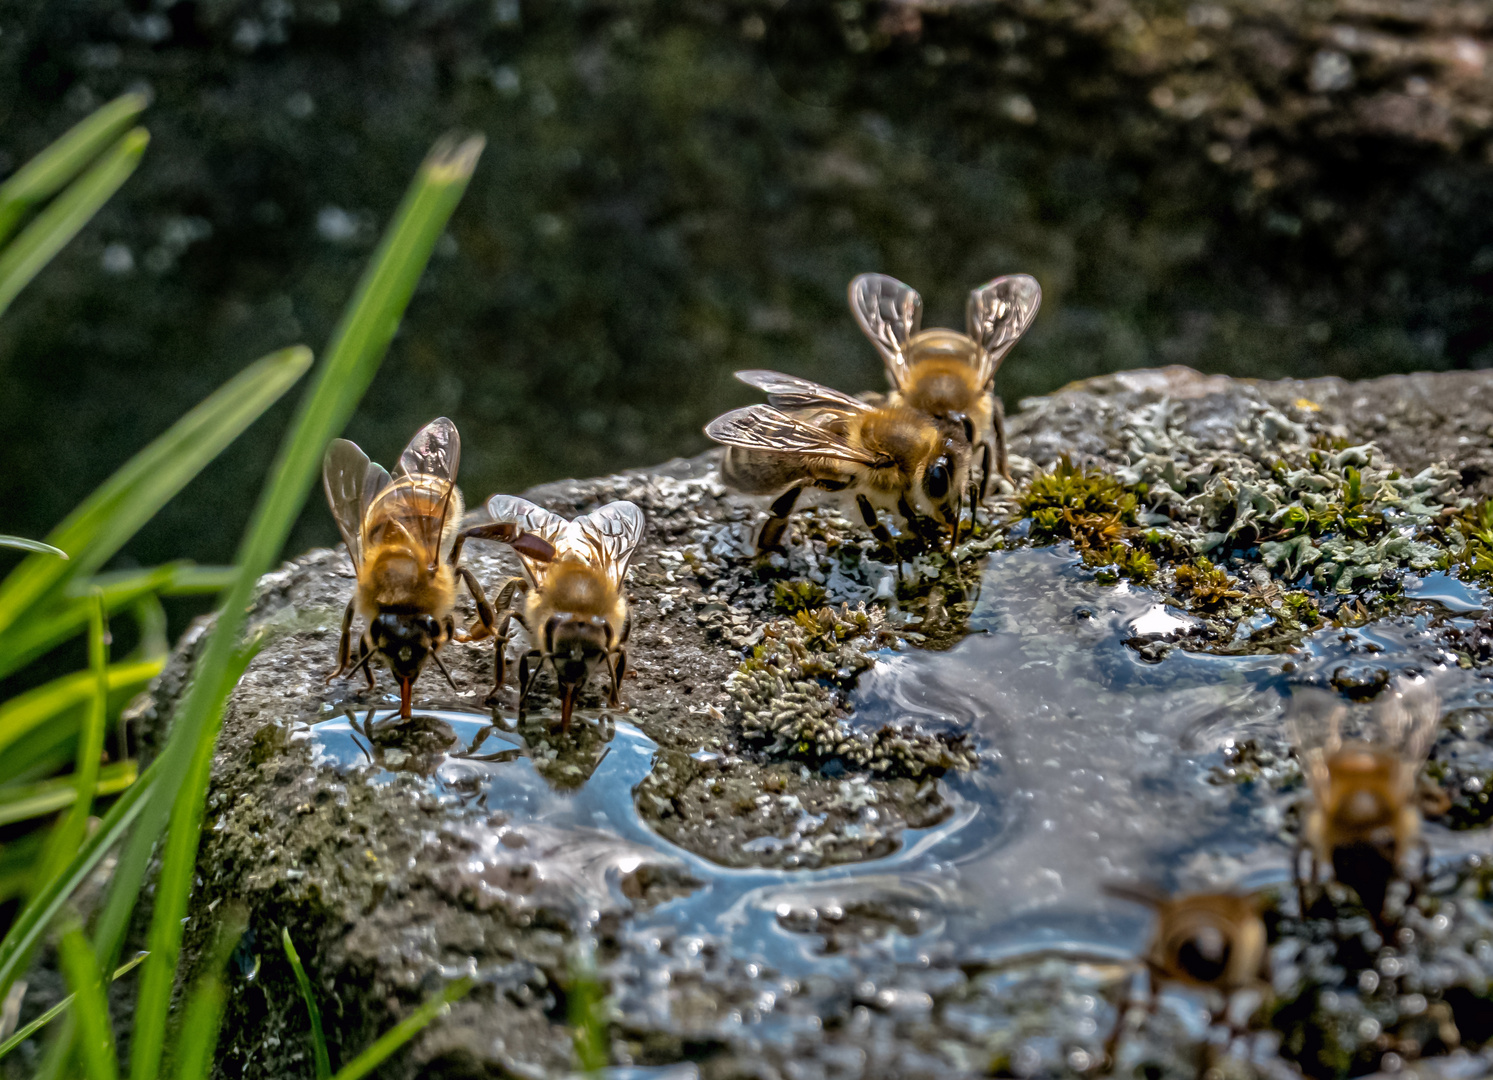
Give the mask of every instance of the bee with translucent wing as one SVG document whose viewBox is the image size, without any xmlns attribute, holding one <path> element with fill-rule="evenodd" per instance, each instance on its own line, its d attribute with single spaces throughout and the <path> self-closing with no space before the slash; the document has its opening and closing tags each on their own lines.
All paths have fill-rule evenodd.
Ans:
<svg viewBox="0 0 1493 1080">
<path fill-rule="evenodd" d="M 965 333 L 949 329 L 921 330 L 922 302 L 916 290 L 885 274 L 864 274 L 854 278 L 849 287 L 850 306 L 859 325 L 881 355 L 893 388 L 891 403 L 915 409 L 963 431 L 968 442 L 981 453 L 982 471 L 975 498 L 984 501 L 992 470 L 1010 480 L 1003 412 L 992 383 L 1003 359 L 1031 326 L 1041 302 L 1041 288 L 1033 277 L 1018 274 L 999 277 L 972 291 L 968 297 Z"/>
<path fill-rule="evenodd" d="M 519 658 L 519 706 L 521 710 L 536 677 L 546 664 L 554 671 L 562 700 L 562 729 L 567 729 L 578 693 L 594 667 L 605 664 L 610 678 L 609 704 L 620 707 L 620 684 L 626 670 L 630 617 L 623 585 L 628 566 L 645 531 L 644 514 L 633 502 L 613 502 L 571 521 L 525 500 L 509 495 L 493 495 L 486 507 L 497 526 L 513 529 L 516 538 L 510 541 L 519 555 L 525 577 L 509 580 L 499 593 L 498 608 L 504 613 L 497 629 L 498 645 L 493 694 L 500 689 L 505 673 L 505 648 L 511 619 L 517 618 L 529 637 L 531 648 Z M 524 548 L 525 538 L 536 538 L 555 552 L 550 559 L 536 559 Z M 521 608 L 508 610 L 519 592 L 524 593 Z"/>
<path fill-rule="evenodd" d="M 1347 741 L 1342 734 L 1349 709 L 1335 694 L 1317 688 L 1298 688 L 1292 695 L 1288 716 L 1290 731 L 1312 795 L 1295 863 L 1305 911 L 1305 886 L 1315 883 L 1321 866 L 1330 865 L 1337 880 L 1355 891 L 1366 909 L 1382 926 L 1388 885 L 1400 872 L 1410 851 L 1422 847 L 1418 779 L 1436 735 L 1440 717 L 1438 697 L 1428 682 L 1400 680 L 1385 690 L 1375 705 L 1373 729 L 1368 738 Z M 1300 852 L 1307 851 L 1311 868 L 1303 879 L 1300 873 Z"/>
<path fill-rule="evenodd" d="M 392 475 L 349 440 L 334 439 L 324 456 L 323 481 L 330 508 L 349 553 L 358 581 L 344 613 L 338 653 L 338 667 L 328 680 L 362 670 L 371 689 L 377 684 L 370 663 L 376 656 L 389 665 L 401 689 L 400 718 L 410 719 L 412 686 L 429 660 L 451 679 L 437 652 L 449 639 L 466 640 L 471 636 L 455 627 L 456 579 L 463 580 L 476 602 L 481 637 L 492 633 L 494 614 L 482 590 L 470 571 L 458 565 L 460 543 L 456 533 L 462 514 L 462 500 L 454 484 L 460 456 L 460 439 L 454 424 L 442 416 L 419 430 L 403 452 Z M 351 629 L 355 616 L 365 621 L 355 657 L 351 645 Z"/>
<path fill-rule="evenodd" d="M 769 514 L 756 542 L 759 552 L 780 548 L 788 518 L 806 487 L 837 493 L 854 504 L 862 520 L 884 544 L 892 539 L 878 512 L 895 511 L 908 521 L 929 517 L 948 529 L 955 542 L 969 473 L 970 445 L 960 432 L 945 432 L 933 419 L 913 409 L 897 406 L 876 406 L 812 382 L 776 372 L 752 370 L 735 373 L 740 380 L 768 392 L 769 404 L 734 410 L 712 421 L 704 430 L 714 440 L 728 446 L 720 469 L 724 483 L 743 494 L 772 496 Z"/>
<path fill-rule="evenodd" d="M 1155 913 L 1156 924 L 1143 958 L 1149 981 L 1148 1014 L 1156 1010 L 1161 985 L 1168 982 L 1212 992 L 1216 1003 L 1211 1013 L 1213 1024 L 1227 1017 L 1229 999 L 1235 994 L 1246 989 L 1266 989 L 1266 932 L 1256 897 L 1231 893 L 1202 893 L 1170 897 L 1158 891 L 1129 884 L 1107 884 L 1104 890 L 1111 895 L 1145 905 Z M 1112 1068 L 1128 1011 L 1128 1002 L 1121 1003 L 1113 1030 L 1105 1043 L 1105 1056 Z"/>
</svg>

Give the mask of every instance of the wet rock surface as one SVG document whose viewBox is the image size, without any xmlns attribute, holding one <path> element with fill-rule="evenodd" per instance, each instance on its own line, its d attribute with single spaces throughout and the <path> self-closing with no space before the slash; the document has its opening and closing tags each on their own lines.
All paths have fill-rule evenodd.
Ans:
<svg viewBox="0 0 1493 1080">
<path fill-rule="evenodd" d="M 1457 1049 L 1456 1068 L 1476 1069 L 1493 961 L 1482 864 L 1493 760 L 1485 593 L 1445 530 L 1474 504 L 1493 421 L 1493 379 L 1473 374 L 1342 382 L 1242 383 L 1176 368 L 1104 377 L 1031 402 L 1012 421 L 1018 489 L 993 499 L 958 562 L 902 548 L 904 568 L 828 508 L 797 514 L 787 556 L 750 557 L 755 508 L 721 491 L 709 455 L 640 473 L 544 486 L 528 496 L 566 515 L 625 497 L 647 510 L 650 525 L 629 579 L 635 614 L 625 711 L 605 711 L 598 681 L 566 733 L 547 694 L 517 717 L 510 684 L 496 710 L 481 707 L 491 675 L 491 647 L 453 645 L 445 652 L 458 691 L 428 672 L 417 686 L 417 723 L 391 725 L 389 696 L 325 681 L 352 576 L 343 552 L 313 551 L 264 579 L 253 620 L 265 644 L 232 697 L 215 766 L 188 945 L 195 948 L 218 903 L 246 902 L 254 934 L 225 1027 L 223 1075 L 310 1076 L 305 1017 L 276 941 L 287 925 L 321 993 L 335 1060 L 345 1059 L 454 976 L 473 974 L 479 987 L 387 1070 L 391 1076 L 563 1075 L 572 1065 L 565 1000 L 577 951 L 592 953 L 609 992 L 612 1061 L 649 1067 L 688 1062 L 703 1076 L 1081 1075 L 1093 1071 L 1147 928 L 1144 914 L 1098 891 L 1116 877 L 1180 888 L 1239 886 L 1280 890 L 1273 936 L 1278 1004 L 1250 1043 L 1214 1049 L 1228 1074 L 1341 1076 Z M 1272 456 L 1327 455 L 1315 469 L 1357 469 L 1330 457 L 1372 440 L 1401 476 L 1434 473 L 1434 504 L 1402 524 L 1446 557 L 1438 570 L 1393 557 L 1400 584 L 1359 619 L 1364 582 L 1283 582 L 1315 597 L 1320 621 L 1292 637 L 1223 652 L 1188 627 L 1246 617 L 1192 614 L 1166 594 L 1207 537 L 1208 484 Z M 1346 909 L 1292 914 L 1286 885 L 1301 781 L 1284 734 L 1282 695 L 1302 681 L 1368 700 L 1395 675 L 1436 674 L 1447 714 L 1426 775 L 1450 794 L 1451 810 L 1427 826 L 1438 875 L 1402 941 L 1373 943 L 1370 922 Z M 1090 560 L 1075 539 L 1037 541 L 1021 508 L 1065 455 L 1121 484 L 1145 514 L 1168 499 L 1138 477 L 1137 438 L 1160 432 L 1199 475 L 1174 482 L 1177 555 L 1162 543 L 1148 584 Z M 1173 994 L 1125 1045 L 1116 1075 L 1193 1075 L 1206 1038 L 1200 1002 Z M 1284 575 L 1238 537 L 1209 547 L 1231 581 Z M 147 741 L 158 736 L 193 645 L 189 637 L 139 718 Z M 517 569 L 504 549 L 474 544 L 470 564 L 490 591 Z M 1371 987 L 1341 943 L 1350 939 L 1376 977 Z M 1387 466 L 1379 500 L 1403 500 Z"/>
</svg>

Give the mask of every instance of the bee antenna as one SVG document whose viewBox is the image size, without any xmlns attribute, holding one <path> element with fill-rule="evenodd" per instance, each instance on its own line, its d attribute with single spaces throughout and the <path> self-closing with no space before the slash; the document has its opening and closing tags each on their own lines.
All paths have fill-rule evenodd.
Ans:
<svg viewBox="0 0 1493 1080">
<path fill-rule="evenodd" d="M 449 671 L 437 652 L 432 651 L 429 656 L 441 672 L 453 690 L 459 691 Z"/>
<path fill-rule="evenodd" d="M 1170 897 L 1155 884 L 1140 882 L 1125 882 L 1111 881 L 1101 884 L 1102 891 L 1109 896 L 1134 902 L 1153 909 L 1158 908 L 1169 902 Z"/>
</svg>

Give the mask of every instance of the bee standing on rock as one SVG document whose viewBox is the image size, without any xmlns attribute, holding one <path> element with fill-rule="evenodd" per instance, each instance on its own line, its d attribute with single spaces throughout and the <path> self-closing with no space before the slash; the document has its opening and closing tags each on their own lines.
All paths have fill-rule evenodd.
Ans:
<svg viewBox="0 0 1493 1080">
<path fill-rule="evenodd" d="M 1320 866 L 1331 865 L 1336 880 L 1352 889 L 1381 929 L 1385 924 L 1384 907 L 1390 881 L 1401 875 L 1406 857 L 1418 846 L 1428 856 L 1422 837 L 1418 778 L 1436 735 L 1440 717 L 1438 697 L 1428 683 L 1401 681 L 1386 689 L 1375 707 L 1373 729 L 1368 739 L 1345 741 L 1341 731 L 1349 710 L 1335 694 L 1311 687 L 1294 691 L 1289 714 L 1290 729 L 1312 796 L 1294 863 L 1306 913 L 1306 886 L 1315 884 Z M 1301 850 L 1309 853 L 1310 869 L 1304 880 L 1300 874 Z"/>
<path fill-rule="evenodd" d="M 369 662 L 376 656 L 387 662 L 400 686 L 400 717 L 411 719 L 412 685 L 429 659 L 452 681 L 437 652 L 449 640 L 472 640 L 492 634 L 494 614 L 473 574 L 458 564 L 460 544 L 456 531 L 462 515 L 462 499 L 454 484 L 460 456 L 460 439 L 454 424 L 442 416 L 419 430 L 403 452 L 392 475 L 347 439 L 332 440 L 324 459 L 323 480 L 330 508 L 347 547 L 358 581 L 344 614 L 338 653 L 338 667 L 327 681 L 362 669 L 371 690 L 377 683 Z M 480 629 L 475 636 L 456 629 L 454 616 L 457 577 L 466 584 L 476 603 Z M 353 617 L 362 616 L 365 625 L 355 658 L 350 647 Z M 532 557 L 544 557 L 547 548 L 531 547 Z"/>
<path fill-rule="evenodd" d="M 486 506 L 496 525 L 484 528 L 512 530 L 525 577 L 509 580 L 499 594 L 498 609 L 505 612 L 497 629 L 498 647 L 492 701 L 505 679 L 505 652 L 510 620 L 516 617 L 528 635 L 532 647 L 519 660 L 519 709 L 523 707 L 538 673 L 546 664 L 554 670 L 561 696 L 562 728 L 567 730 L 578 692 L 595 666 L 605 664 L 610 678 L 609 704 L 620 707 L 620 684 L 626 670 L 630 617 L 622 582 L 645 529 L 644 513 L 632 502 L 618 501 L 571 521 L 516 496 L 494 495 Z M 523 545 L 535 538 L 554 551 L 551 559 L 535 559 Z M 522 609 L 507 611 L 518 591 L 524 592 Z"/>
<path fill-rule="evenodd" d="M 1249 989 L 1266 989 L 1266 933 L 1257 898 L 1233 893 L 1202 893 L 1170 897 L 1157 891 L 1130 885 L 1106 884 L 1106 893 L 1150 907 L 1156 914 L 1156 925 L 1143 959 L 1149 980 L 1148 1014 L 1156 1011 L 1161 985 L 1168 982 L 1211 992 L 1215 1002 L 1211 1012 L 1213 1024 L 1227 1017 L 1229 1002 L 1235 993 Z M 1113 1068 L 1129 1005 L 1128 1001 L 1120 1002 L 1115 1026 L 1105 1043 L 1104 1054 L 1109 1068 Z M 1204 1061 L 1200 1077 L 1210 1063 Z"/>
<path fill-rule="evenodd" d="M 969 473 L 970 445 L 961 432 L 948 432 L 926 414 L 905 406 L 876 406 L 815 383 L 775 372 L 754 370 L 735 373 L 740 380 L 769 392 L 769 404 L 733 410 L 706 425 L 706 434 L 728 447 L 720 469 L 724 483 L 743 494 L 773 496 L 768 518 L 757 538 L 758 551 L 780 549 L 788 518 L 805 488 L 819 488 L 852 501 L 865 524 L 883 544 L 893 540 L 878 511 L 896 511 L 908 523 L 928 517 L 947 528 L 955 542 Z"/>
<path fill-rule="evenodd" d="M 1004 358 L 1030 327 L 1041 303 L 1041 290 L 1035 278 L 1021 274 L 999 277 L 970 292 L 967 303 L 965 333 L 940 328 L 921 330 L 922 300 L 915 290 L 894 278 L 879 273 L 856 276 L 849 286 L 850 307 L 859 325 L 881 355 L 893 388 L 890 405 L 909 407 L 963 430 L 967 441 L 981 453 L 982 470 L 975 499 L 984 502 L 992 470 L 1010 481 L 1003 411 L 992 382 Z"/>
</svg>

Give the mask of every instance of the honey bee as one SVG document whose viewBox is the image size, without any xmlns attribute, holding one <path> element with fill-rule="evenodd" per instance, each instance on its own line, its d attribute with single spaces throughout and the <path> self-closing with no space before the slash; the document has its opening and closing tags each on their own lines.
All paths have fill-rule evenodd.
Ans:
<svg viewBox="0 0 1493 1080">
<path fill-rule="evenodd" d="M 738 409 L 716 418 L 704 429 L 710 437 L 728 447 L 720 469 L 725 483 L 743 494 L 773 496 L 768 518 L 757 538 L 758 551 L 779 550 L 788 517 L 805 488 L 817 488 L 853 501 L 864 523 L 883 544 L 893 540 L 877 511 L 896 511 L 907 523 L 929 517 L 945 526 L 956 543 L 963 498 L 969 480 L 970 444 L 961 433 L 948 432 L 926 414 L 902 405 L 877 406 L 809 381 L 774 372 L 753 370 L 735 373 L 740 380 L 769 392 L 769 404 Z"/>
<path fill-rule="evenodd" d="M 1427 682 L 1401 680 L 1389 688 L 1376 703 L 1372 733 L 1368 739 L 1345 741 L 1341 730 L 1349 710 L 1335 694 L 1316 688 L 1297 688 L 1290 701 L 1289 726 L 1312 795 L 1295 861 L 1299 884 L 1315 884 L 1319 867 L 1330 864 L 1336 880 L 1354 890 L 1367 911 L 1382 926 L 1389 882 L 1400 873 L 1407 854 L 1422 844 L 1418 778 L 1434 740 L 1440 717 L 1438 697 Z M 1304 881 L 1300 876 L 1300 848 L 1309 852 L 1310 869 Z"/>
<path fill-rule="evenodd" d="M 1149 1011 L 1154 1011 L 1162 983 L 1174 983 L 1215 993 L 1223 999 L 1222 1007 L 1213 1007 L 1212 1016 L 1214 1024 L 1227 1015 L 1228 1000 L 1239 991 L 1266 987 L 1267 937 L 1257 898 L 1230 892 L 1189 894 L 1173 897 L 1142 887 L 1108 883 L 1106 893 L 1142 904 L 1155 911 L 1156 925 L 1143 957 L 1149 980 Z M 1128 1009 L 1122 1004 L 1114 1029 L 1105 1044 L 1106 1059 L 1113 1064 Z"/>
<path fill-rule="evenodd" d="M 966 311 L 966 332 L 938 328 L 921 331 L 922 301 L 916 290 L 885 274 L 864 274 L 854 278 L 849 287 L 850 306 L 859 325 L 881 355 L 893 390 L 889 402 L 923 412 L 948 425 L 959 426 L 981 459 L 981 473 L 975 498 L 983 503 L 992 471 L 1010 481 L 1003 409 L 993 390 L 993 380 L 1004 358 L 1031 326 L 1041 302 L 1041 288 L 1034 278 L 1021 274 L 998 277 L 969 293 Z"/>
<path fill-rule="evenodd" d="M 497 526 L 511 529 L 525 577 L 511 579 L 499 592 L 498 607 L 505 612 L 496 632 L 499 641 L 493 691 L 495 696 L 504 679 L 505 649 L 511 619 L 518 618 L 533 647 L 519 658 L 519 706 L 521 710 L 537 676 L 547 663 L 554 671 L 561 696 L 561 728 L 566 731 L 580 688 L 598 663 L 606 665 L 610 678 L 609 705 L 620 707 L 620 684 L 626 670 L 630 617 L 622 582 L 645 529 L 644 513 L 630 501 L 613 502 L 571 521 L 516 496 L 494 495 L 486 507 Z M 549 559 L 535 559 L 524 546 L 525 538 L 537 538 L 554 553 Z M 508 610 L 518 591 L 524 592 L 522 609 Z"/>
<path fill-rule="evenodd" d="M 343 615 L 337 667 L 327 681 L 362 669 L 371 690 L 377 683 L 370 663 L 375 656 L 387 663 L 400 686 L 400 718 L 410 720 L 412 686 L 429 659 L 452 681 L 438 653 L 447 640 L 476 640 L 472 632 L 457 630 L 454 613 L 458 578 L 465 583 L 476 602 L 481 637 L 492 633 L 494 613 L 474 575 L 459 564 L 462 499 L 454 484 L 460 455 L 460 439 L 454 424 L 442 416 L 418 431 L 401 455 L 392 475 L 349 440 L 333 440 L 324 457 L 323 479 L 328 502 L 355 569 L 358 582 Z M 365 620 L 356 657 L 351 650 L 351 629 L 355 615 Z M 546 549 L 532 545 L 533 557 L 543 557 Z"/>
</svg>

